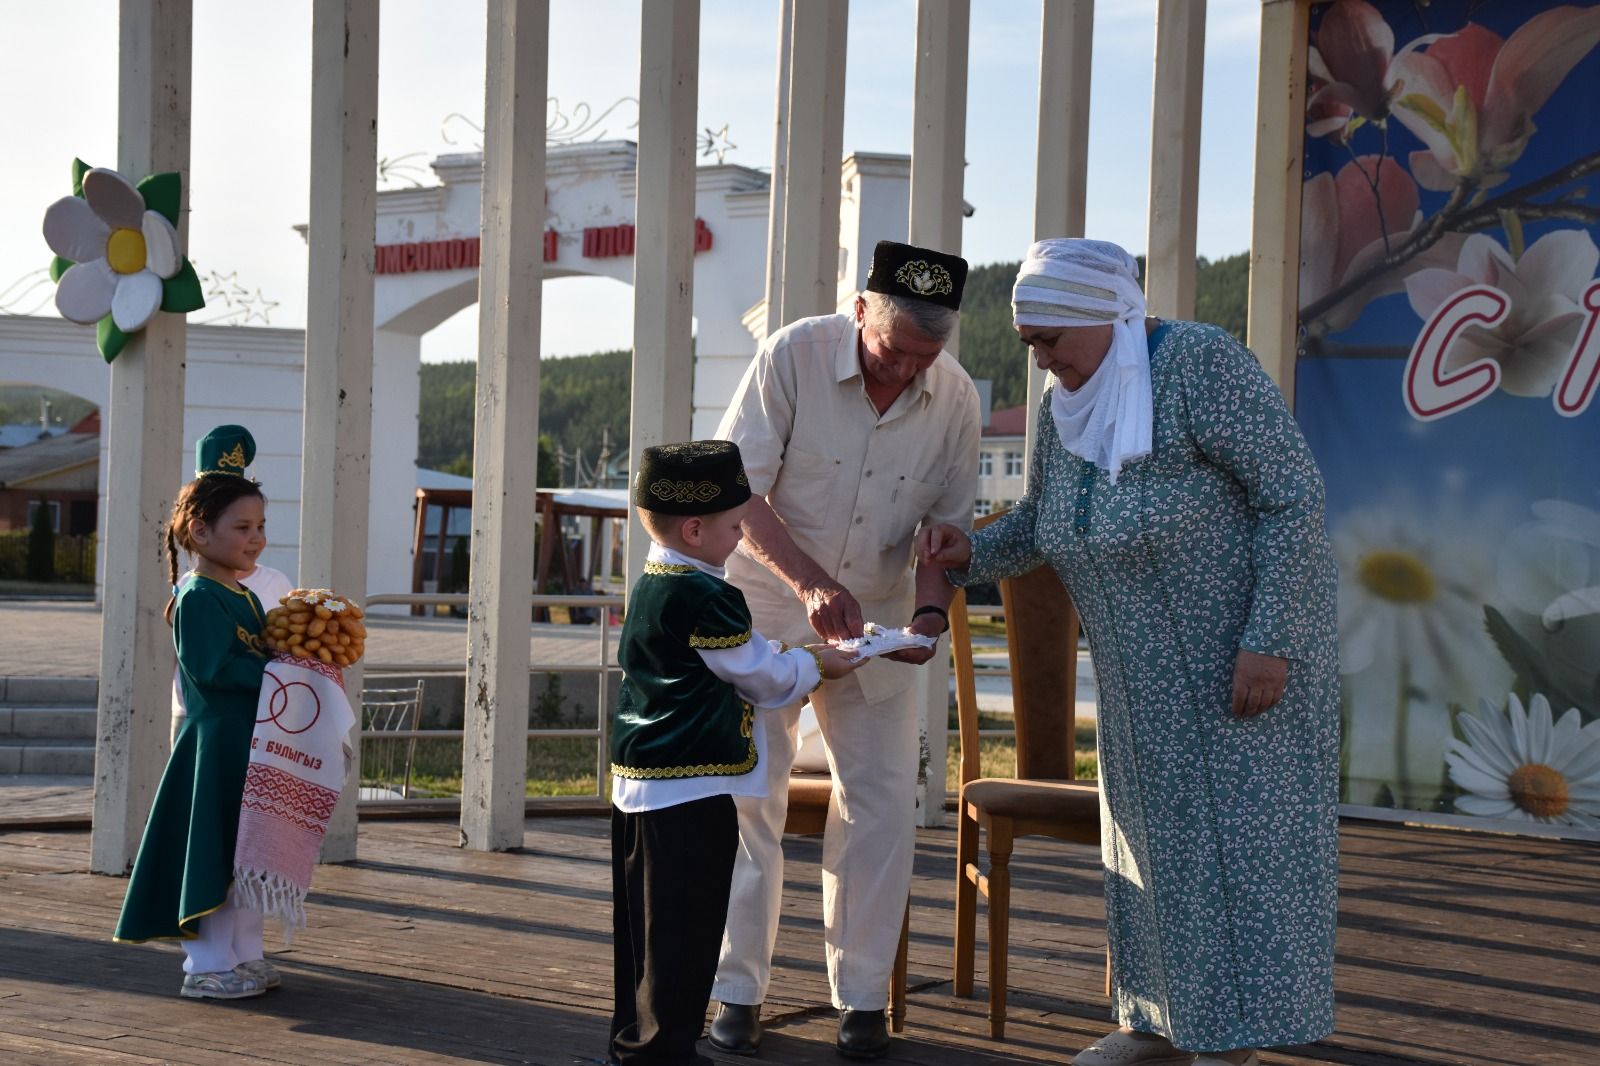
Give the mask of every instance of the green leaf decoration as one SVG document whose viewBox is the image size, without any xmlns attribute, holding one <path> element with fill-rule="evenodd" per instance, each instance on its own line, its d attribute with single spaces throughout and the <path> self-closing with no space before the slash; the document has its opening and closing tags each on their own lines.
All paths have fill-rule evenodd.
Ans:
<svg viewBox="0 0 1600 1066">
<path fill-rule="evenodd" d="M 59 282 L 61 278 L 71 266 L 75 265 L 72 261 L 58 255 L 53 256 L 49 268 L 49 276 L 53 282 Z"/>
<path fill-rule="evenodd" d="M 161 310 L 180 314 L 202 309 L 205 305 L 202 287 L 195 270 L 190 262 L 185 258 L 178 273 L 164 282 Z"/>
<path fill-rule="evenodd" d="M 97 346 L 105 362 L 109 364 L 119 355 L 127 343 L 128 335 L 116 326 L 111 315 L 109 313 L 97 323 Z"/>
<path fill-rule="evenodd" d="M 1527 684 L 1525 691 L 1530 698 L 1533 693 L 1543 693 L 1555 708 L 1558 704 L 1562 709 L 1580 704 L 1552 678 L 1546 667 L 1544 657 L 1537 648 L 1517 631 L 1503 615 L 1493 607 L 1486 605 L 1484 609 L 1485 627 L 1491 639 L 1519 680 Z"/>
<path fill-rule="evenodd" d="M 92 168 L 86 163 L 80 159 L 74 158 L 72 166 L 72 194 L 79 197 L 83 196 L 82 184 L 84 175 Z"/>
<path fill-rule="evenodd" d="M 163 172 L 150 175 L 138 182 L 136 187 L 144 197 L 146 207 L 159 213 L 176 227 L 178 223 L 181 204 L 181 176 L 175 172 Z"/>
</svg>

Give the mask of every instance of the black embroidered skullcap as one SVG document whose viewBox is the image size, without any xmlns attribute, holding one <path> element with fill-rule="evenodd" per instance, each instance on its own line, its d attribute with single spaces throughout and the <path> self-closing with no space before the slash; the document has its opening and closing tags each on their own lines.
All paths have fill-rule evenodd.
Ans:
<svg viewBox="0 0 1600 1066">
<path fill-rule="evenodd" d="M 866 290 L 893 296 L 924 300 L 958 311 L 968 269 L 966 259 L 933 250 L 890 241 L 880 241 L 875 247 L 866 285 Z"/>
<path fill-rule="evenodd" d="M 636 507 L 664 514 L 689 516 L 706 515 L 731 509 L 751 498 L 751 492 L 737 444 L 724 440 L 703 440 L 648 447 L 642 453 L 639 470 L 634 476 L 631 500 Z"/>
</svg>

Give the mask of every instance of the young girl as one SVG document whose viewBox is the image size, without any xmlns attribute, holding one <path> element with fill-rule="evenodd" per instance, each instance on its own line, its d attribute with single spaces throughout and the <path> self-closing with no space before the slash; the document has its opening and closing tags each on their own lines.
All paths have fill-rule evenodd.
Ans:
<svg viewBox="0 0 1600 1066">
<path fill-rule="evenodd" d="M 182 997 L 233 999 L 258 995 L 278 983 L 278 974 L 263 960 L 262 917 L 232 903 L 233 862 L 241 798 L 266 655 L 260 638 L 265 613 L 255 595 L 237 583 L 236 574 L 252 570 L 264 544 L 265 500 L 257 483 L 229 474 L 209 474 L 187 484 L 176 501 L 166 537 L 172 580 L 178 580 L 180 548 L 197 558 L 193 572 L 186 576 L 166 610 L 174 629 L 180 679 L 188 714 L 174 743 L 137 856 L 115 935 L 119 942 L 182 939 L 186 955 Z"/>
</svg>

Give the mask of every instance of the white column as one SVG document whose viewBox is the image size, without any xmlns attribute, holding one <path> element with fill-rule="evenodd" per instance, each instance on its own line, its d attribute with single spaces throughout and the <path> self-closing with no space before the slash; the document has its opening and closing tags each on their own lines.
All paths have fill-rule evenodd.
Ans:
<svg viewBox="0 0 1600 1066">
<path fill-rule="evenodd" d="M 794 5 L 791 30 L 792 72 L 789 89 L 789 147 L 782 250 L 782 321 L 768 318 L 769 333 L 795 319 L 834 312 L 838 302 L 839 243 L 843 121 L 848 0 L 807 0 Z"/>
<path fill-rule="evenodd" d="M 105 537 L 91 870 L 120 876 L 128 872 L 135 856 L 167 753 L 174 656 L 171 631 L 162 614 L 171 592 L 164 533 L 176 493 L 185 480 L 182 463 L 186 341 L 184 316 L 158 312 L 143 331 L 134 333 L 110 369 L 107 491 L 102 528 Z M 184 180 L 179 243 L 186 243 L 189 189 L 192 14 L 190 0 L 122 0 L 120 11 L 118 117 L 118 169 L 133 182 L 155 172 L 179 172 Z"/>
<path fill-rule="evenodd" d="M 913 137 L 910 177 L 909 243 L 960 255 L 962 240 L 970 0 L 919 0 L 917 10 Z M 929 750 L 925 787 L 919 797 L 921 825 L 943 825 L 948 736 L 949 641 L 943 638 L 933 660 L 917 672 L 917 685 L 924 707 L 923 739 Z M 955 354 L 960 336 L 954 333 L 945 347 Z"/>
<path fill-rule="evenodd" d="M 766 313 L 764 334 L 771 334 L 785 320 L 782 313 L 782 277 L 785 206 L 790 129 L 788 113 L 793 57 L 791 33 L 795 0 L 780 0 L 779 21 L 778 69 L 775 98 L 774 155 L 769 192 L 767 279 L 765 287 Z"/>
<path fill-rule="evenodd" d="M 1198 185 L 1206 0 L 1158 0 L 1156 35 L 1148 241 L 1145 287 L 1149 314 L 1167 318 L 1192 318 L 1195 304 Z"/>
<path fill-rule="evenodd" d="M 695 146 L 699 59 L 699 0 L 652 0 L 642 5 L 639 138 L 634 273 L 634 333 L 629 470 L 638 472 L 645 447 L 687 439 L 691 428 L 693 368 L 693 228 L 695 185 Z M 629 516 L 627 583 L 630 591 L 642 571 L 649 541 L 636 516 Z"/>
<path fill-rule="evenodd" d="M 1305 92 L 1309 10 L 1304 0 L 1265 0 L 1262 11 L 1254 183 L 1254 211 L 1249 286 L 1247 342 L 1292 405 L 1294 393 L 1300 241 Z"/>
<path fill-rule="evenodd" d="M 541 303 L 549 20 L 549 0 L 490 0 L 488 7 L 479 351 L 475 434 L 467 678 L 461 827 L 463 845 L 476 850 L 504 850 L 522 845 L 524 837 L 530 654 L 530 594 L 533 589 Z"/>
<path fill-rule="evenodd" d="M 1094 9 L 1093 0 L 1044 0 L 1042 11 L 1039 122 L 1034 239 L 1084 236 Z M 1031 464 L 1036 433 L 1038 401 L 1046 385 L 1047 375 L 1030 364 L 1026 402 L 1025 460 Z"/>
<path fill-rule="evenodd" d="M 409 592 L 411 587 L 420 383 L 420 335 L 386 330 L 374 330 L 372 423 L 375 431 L 371 467 L 367 585 L 368 595 Z M 374 607 L 374 614 L 410 615 L 408 606 Z"/>
<path fill-rule="evenodd" d="M 378 67 L 378 5 L 367 0 L 313 0 L 311 185 L 300 540 L 300 585 L 327 587 L 358 601 L 366 598 L 372 427 L 376 131 Z M 321 851 L 323 862 L 349 861 L 356 856 L 356 801 L 359 778 L 359 749 Z M 359 715 L 363 670 L 360 665 L 345 670 L 345 684 Z"/>
</svg>

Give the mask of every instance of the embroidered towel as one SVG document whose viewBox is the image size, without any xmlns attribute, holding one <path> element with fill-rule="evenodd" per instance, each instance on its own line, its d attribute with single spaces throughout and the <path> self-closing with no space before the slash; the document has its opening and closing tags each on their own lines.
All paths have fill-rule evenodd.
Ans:
<svg viewBox="0 0 1600 1066">
<path fill-rule="evenodd" d="M 356 721 L 344 691 L 341 670 L 316 660 L 279 654 L 265 668 L 242 802 L 234 865 L 236 902 L 282 921 L 286 940 L 306 924 L 304 905 L 319 852 L 352 755 L 351 730 Z"/>
</svg>

